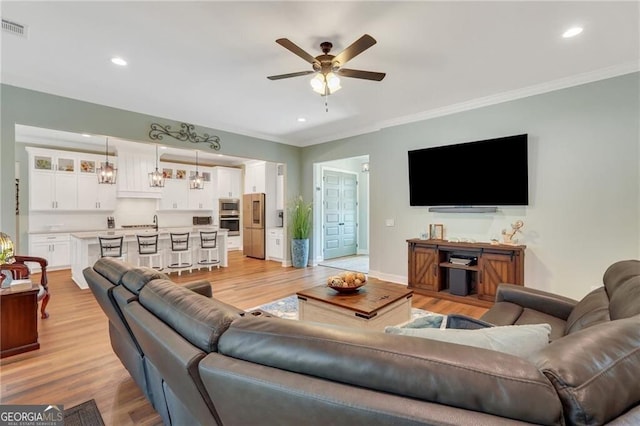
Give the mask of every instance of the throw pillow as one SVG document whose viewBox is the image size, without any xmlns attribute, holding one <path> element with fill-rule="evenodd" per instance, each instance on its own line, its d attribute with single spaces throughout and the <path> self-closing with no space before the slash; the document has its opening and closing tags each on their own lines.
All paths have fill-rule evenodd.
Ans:
<svg viewBox="0 0 640 426">
<path fill-rule="evenodd" d="M 437 314 L 437 315 L 430 314 L 428 315 L 416 318 L 406 323 L 396 326 L 403 328 L 437 328 L 444 327 L 446 316 L 441 315 Z"/>
<path fill-rule="evenodd" d="M 449 314 L 446 319 L 446 326 L 441 328 L 454 329 L 479 329 L 491 327 L 495 327 L 495 325 L 488 322 L 477 319 L 463 315 L 459 314 Z"/>
<path fill-rule="evenodd" d="M 494 327 L 473 330 L 465 329 L 412 328 L 388 327 L 384 328 L 386 333 L 417 337 L 493 350 L 506 353 L 527 359 L 548 345 L 551 328 L 550 324 L 533 324 L 531 325 L 517 325 Z"/>
<path fill-rule="evenodd" d="M 422 328 L 465 329 L 477 329 L 490 327 L 494 327 L 494 325 L 485 321 L 459 314 L 442 315 L 440 314 L 429 314 L 398 325 L 395 327 L 408 328 Z"/>
</svg>

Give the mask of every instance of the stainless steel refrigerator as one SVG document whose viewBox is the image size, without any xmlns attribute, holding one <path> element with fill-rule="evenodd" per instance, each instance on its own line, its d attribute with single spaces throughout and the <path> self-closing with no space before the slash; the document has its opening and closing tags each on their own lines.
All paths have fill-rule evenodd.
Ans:
<svg viewBox="0 0 640 426">
<path fill-rule="evenodd" d="M 243 197 L 243 213 L 242 217 L 243 223 L 243 252 L 245 256 L 261 259 L 265 259 L 265 193 L 255 193 L 253 194 L 245 194 Z"/>
</svg>

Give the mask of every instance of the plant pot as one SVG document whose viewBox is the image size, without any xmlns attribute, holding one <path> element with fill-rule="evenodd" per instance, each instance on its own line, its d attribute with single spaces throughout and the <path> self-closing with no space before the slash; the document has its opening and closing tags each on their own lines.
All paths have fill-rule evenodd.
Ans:
<svg viewBox="0 0 640 426">
<path fill-rule="evenodd" d="M 308 263 L 309 251 L 309 239 L 292 239 L 291 244 L 291 251 L 292 265 L 297 268 L 301 268 L 306 267 Z"/>
</svg>

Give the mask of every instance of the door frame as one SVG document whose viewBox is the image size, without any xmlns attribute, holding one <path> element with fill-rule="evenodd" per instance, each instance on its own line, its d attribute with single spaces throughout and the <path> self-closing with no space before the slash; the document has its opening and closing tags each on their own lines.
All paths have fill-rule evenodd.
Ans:
<svg viewBox="0 0 640 426">
<path fill-rule="evenodd" d="M 352 171 L 329 166 L 320 165 L 320 216 L 320 226 L 318 230 L 315 234 L 319 239 L 319 246 L 320 250 L 316 257 L 318 262 L 324 261 L 324 248 L 325 204 L 324 200 L 325 182 L 324 177 L 325 171 L 331 171 L 354 175 L 356 176 L 356 247 L 356 254 L 358 254 L 358 248 L 360 245 L 360 234 L 359 230 L 360 222 L 360 178 L 359 173 Z"/>
<path fill-rule="evenodd" d="M 323 261 L 324 257 L 323 245 L 324 243 L 322 223 L 323 221 L 324 196 L 323 191 L 323 168 L 344 172 L 345 168 L 334 165 L 336 163 L 347 160 L 355 160 L 360 164 L 369 162 L 369 154 L 363 154 L 323 161 L 313 162 L 313 221 L 311 245 L 309 263 L 314 266 Z M 358 217 L 358 232 L 357 239 L 358 249 L 357 254 L 369 254 L 371 245 L 371 212 L 369 211 L 371 200 L 370 178 L 363 173 L 361 167 L 345 171 L 358 174 L 358 187 L 357 191 L 358 201 L 357 211 Z M 361 231 L 366 232 L 367 245 L 365 250 L 362 249 Z M 362 221 L 360 215 L 361 209 L 365 209 L 366 216 L 362 218 L 365 222 L 365 228 L 362 228 Z M 366 192 L 362 193 L 363 179 L 367 179 Z M 366 193 L 365 202 L 361 203 L 360 196 Z"/>
</svg>

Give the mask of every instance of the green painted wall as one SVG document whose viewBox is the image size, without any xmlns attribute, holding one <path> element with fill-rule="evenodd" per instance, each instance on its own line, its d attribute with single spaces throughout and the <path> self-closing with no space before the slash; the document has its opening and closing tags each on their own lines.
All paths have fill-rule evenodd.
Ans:
<svg viewBox="0 0 640 426">
<path fill-rule="evenodd" d="M 299 148 L 201 127 L 198 129 L 220 135 L 223 145 L 221 153 L 287 163 L 287 196 L 302 193 L 310 201 L 313 196 L 313 163 L 366 155 L 370 156 L 370 254 L 372 274 L 399 282 L 406 281 L 407 267 L 406 239 L 419 236 L 432 223 L 444 223 L 447 236 L 485 240 L 499 238 L 501 230 L 520 218 L 526 223 L 519 240 L 527 246 L 525 265 L 526 285 L 578 298 L 601 283 L 602 272 L 613 262 L 625 258 L 640 258 L 640 95 L 639 72 L 618 77 L 437 118 L 384 129 L 380 131 L 309 147 Z M 408 200 L 407 150 L 505 136 L 524 132 L 529 133 L 530 205 L 526 207 L 501 207 L 497 214 L 430 214 L 426 208 L 410 207 Z M 109 135 L 145 142 L 150 122 L 178 124 L 169 120 L 8 86 L 1 86 L 0 201 L 0 226 L 5 232 L 14 230 L 16 221 L 11 200 L 14 195 L 14 161 L 21 158 L 15 149 L 14 123 L 70 131 Z M 489 167 L 502 167 L 508 179 L 508 165 L 494 163 L 491 158 L 479 159 Z M 24 190 L 20 201 L 24 210 L 27 200 Z M 394 219 L 395 226 L 385 225 L 386 219 Z M 176 141 L 171 145 L 184 148 L 185 144 Z M 442 181 L 424 184 L 447 184 Z"/>
<path fill-rule="evenodd" d="M 401 282 L 407 279 L 407 239 L 417 237 L 428 228 L 428 223 L 444 223 L 447 237 L 468 238 L 483 241 L 500 237 L 500 231 L 521 218 L 525 224 L 520 240 L 527 245 L 525 260 L 526 285 L 578 298 L 600 284 L 603 272 L 614 261 L 629 258 L 640 258 L 640 156 L 639 127 L 640 74 L 634 73 L 618 77 L 445 116 L 389 128 L 367 134 L 303 148 L 302 156 L 304 197 L 310 199 L 313 195 L 312 167 L 314 163 L 368 154 L 370 158 L 370 267 L 373 275 Z M 526 207 L 501 207 L 497 214 L 457 214 L 429 213 L 426 207 L 409 207 L 407 150 L 479 140 L 522 133 L 529 134 L 530 205 Z M 509 179 L 509 164 L 497 164 L 490 158 L 478 158 L 487 167 L 504 168 L 505 179 Z M 446 185 L 446 175 L 441 181 L 423 183 L 427 185 Z M 386 226 L 386 219 L 394 219 L 395 226 Z M 456 164 L 452 162 L 450 171 L 455 172 Z"/>
</svg>

